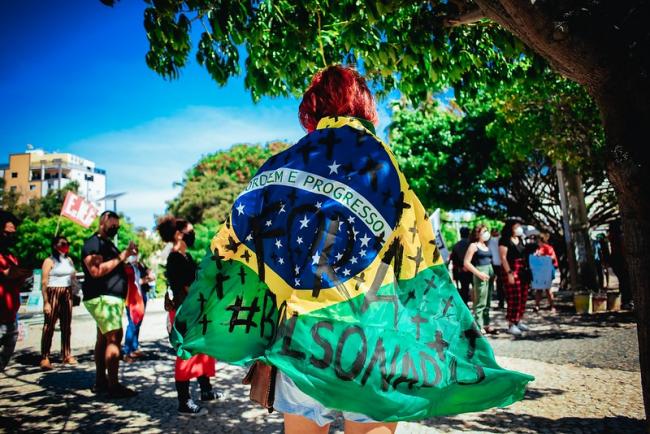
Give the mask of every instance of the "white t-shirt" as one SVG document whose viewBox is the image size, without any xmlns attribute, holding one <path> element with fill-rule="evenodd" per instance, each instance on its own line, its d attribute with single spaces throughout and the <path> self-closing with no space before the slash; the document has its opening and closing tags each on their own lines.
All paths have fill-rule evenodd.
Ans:
<svg viewBox="0 0 650 434">
<path fill-rule="evenodd" d="M 492 255 L 492 261 L 493 265 L 497 266 L 501 266 L 501 260 L 499 252 L 499 241 L 500 237 L 493 237 L 489 239 L 488 243 L 488 247 Z"/>
</svg>

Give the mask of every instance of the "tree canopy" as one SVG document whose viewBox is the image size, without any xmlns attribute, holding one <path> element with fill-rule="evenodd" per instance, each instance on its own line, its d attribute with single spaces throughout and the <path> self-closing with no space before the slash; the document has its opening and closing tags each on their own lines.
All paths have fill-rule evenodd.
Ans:
<svg viewBox="0 0 650 434">
<path fill-rule="evenodd" d="M 265 145 L 249 145 L 243 144 L 235 145 L 226 151 L 219 151 L 203 157 L 193 167 L 186 171 L 184 179 L 179 183 L 182 187 L 180 194 L 168 203 L 168 211 L 175 216 L 184 218 L 193 223 L 199 223 L 209 220 L 222 223 L 227 217 L 231 206 L 235 199 L 258 169 L 268 158 L 289 146 L 286 142 L 272 142 Z"/>
</svg>

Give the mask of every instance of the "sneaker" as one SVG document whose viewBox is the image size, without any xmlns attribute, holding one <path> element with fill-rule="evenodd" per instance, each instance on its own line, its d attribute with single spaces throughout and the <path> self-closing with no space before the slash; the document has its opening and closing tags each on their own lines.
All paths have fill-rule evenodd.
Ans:
<svg viewBox="0 0 650 434">
<path fill-rule="evenodd" d="M 43 370 L 52 370 L 53 368 L 50 361 L 49 362 L 49 358 L 43 358 L 40 362 L 40 368 Z"/>
<path fill-rule="evenodd" d="M 507 332 L 512 335 L 514 336 L 518 336 L 522 335 L 522 333 L 521 329 L 514 324 L 512 324 L 509 328 Z"/>
<path fill-rule="evenodd" d="M 523 323 L 522 322 L 518 322 L 520 323 L 517 323 L 517 328 L 518 326 L 519 330 L 524 332 L 529 331 L 529 327 Z"/>
<path fill-rule="evenodd" d="M 131 398 L 137 396 L 138 392 L 134 390 L 128 388 L 122 385 L 118 385 L 115 389 L 109 389 L 108 394 L 109 399 L 122 399 Z"/>
<path fill-rule="evenodd" d="M 216 400 L 220 400 L 223 398 L 223 394 L 220 393 L 212 390 L 211 391 L 201 392 L 200 397 L 200 401 L 203 402 L 207 402 Z"/>
<path fill-rule="evenodd" d="M 196 404 L 192 399 L 188 399 L 184 404 L 179 405 L 178 411 L 179 415 L 186 416 L 202 416 L 208 413 L 207 409 Z"/>
</svg>

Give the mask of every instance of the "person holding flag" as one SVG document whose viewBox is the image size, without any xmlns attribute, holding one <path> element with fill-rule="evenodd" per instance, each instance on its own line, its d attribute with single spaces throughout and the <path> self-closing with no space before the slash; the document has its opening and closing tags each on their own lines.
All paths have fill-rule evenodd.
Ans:
<svg viewBox="0 0 650 434">
<path fill-rule="evenodd" d="M 205 353 L 228 363 L 254 366 L 248 378 L 252 383 L 251 396 L 267 408 L 284 412 L 286 433 L 325 433 L 338 412 L 343 412 L 346 433 L 394 432 L 397 421 L 415 420 L 505 406 L 522 399 L 531 376 L 501 368 L 451 280 L 435 242 L 435 235 L 423 206 L 408 185 L 389 147 L 377 137 L 374 127 L 378 118 L 372 95 L 360 74 L 352 68 L 331 65 L 315 75 L 300 104 L 299 119 L 308 134 L 293 146 L 266 161 L 235 201 L 229 217 L 215 236 L 182 305 L 178 308 L 170 338 L 180 358 Z"/>
</svg>

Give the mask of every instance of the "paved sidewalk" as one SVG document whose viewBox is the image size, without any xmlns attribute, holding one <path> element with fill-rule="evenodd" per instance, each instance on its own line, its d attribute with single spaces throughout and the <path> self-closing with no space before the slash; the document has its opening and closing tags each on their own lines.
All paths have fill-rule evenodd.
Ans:
<svg viewBox="0 0 650 434">
<path fill-rule="evenodd" d="M 75 308 L 73 327 L 73 346 L 81 364 L 73 368 L 56 365 L 55 371 L 43 372 L 37 367 L 40 332 L 39 317 L 32 318 L 26 339 L 21 342 L 5 376 L 0 374 L 0 426 L 1 432 L 184 433 L 277 433 L 282 431 L 282 418 L 276 413 L 270 414 L 252 404 L 247 397 L 248 387 L 240 384 L 244 371 L 240 368 L 219 364 L 215 385 L 228 393 L 227 400 L 209 406 L 210 414 L 202 418 L 179 418 L 176 413 L 176 396 L 173 380 L 173 355 L 166 340 L 165 315 L 158 300 L 154 300 L 147 308 L 142 337 L 147 357 L 133 364 L 122 364 L 121 379 L 141 391 L 138 398 L 120 401 L 97 399 L 88 389 L 94 378 L 91 347 L 94 342 L 94 323 L 81 309 Z M 507 408 L 428 420 L 418 423 L 400 423 L 398 429 L 400 433 L 643 433 L 643 411 L 637 353 L 634 345 L 636 331 L 628 313 L 583 317 L 572 315 L 565 309 L 556 317 L 529 314 L 529 324 L 535 328 L 527 337 L 515 340 L 503 334 L 492 340 L 497 359 L 504 367 L 531 373 L 537 378 L 530 386 L 525 400 Z M 342 432 L 342 423 L 338 420 L 331 432 Z M 57 336 L 52 346 L 56 356 L 59 342 Z M 501 313 L 494 315 L 498 323 Z"/>
</svg>

